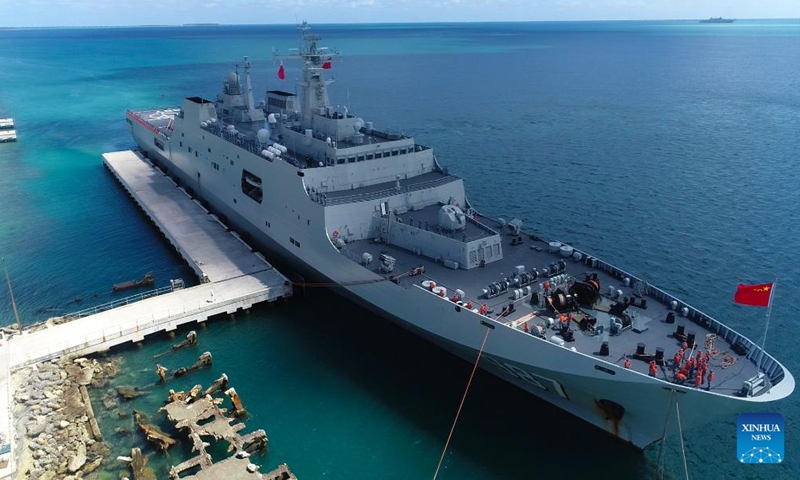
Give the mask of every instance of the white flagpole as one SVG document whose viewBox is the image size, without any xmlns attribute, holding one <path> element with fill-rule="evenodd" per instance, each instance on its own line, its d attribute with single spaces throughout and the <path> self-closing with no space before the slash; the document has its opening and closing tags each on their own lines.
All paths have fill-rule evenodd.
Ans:
<svg viewBox="0 0 800 480">
<path fill-rule="evenodd" d="M 777 277 L 772 284 L 770 291 L 770 295 L 768 303 L 768 309 L 766 314 L 765 331 L 764 336 L 762 340 L 761 351 L 759 358 L 757 369 L 757 375 L 761 373 L 761 366 L 762 360 L 765 354 L 766 354 L 765 347 L 766 340 L 771 312 L 775 287 L 777 283 Z"/>
</svg>

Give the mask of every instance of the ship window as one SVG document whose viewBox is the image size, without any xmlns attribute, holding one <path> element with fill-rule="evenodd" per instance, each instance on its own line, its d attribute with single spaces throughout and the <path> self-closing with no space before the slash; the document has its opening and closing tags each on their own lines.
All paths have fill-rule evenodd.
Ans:
<svg viewBox="0 0 800 480">
<path fill-rule="evenodd" d="M 297 247 L 299 248 L 300 246 L 300 242 L 295 240 L 294 238 L 290 237 L 290 243 L 291 243 Z"/>
<path fill-rule="evenodd" d="M 398 150 L 392 150 L 391 155 L 393 156 L 397 156 L 398 154 Z"/>
<path fill-rule="evenodd" d="M 159 148 L 160 150 L 164 151 L 164 146 L 163 142 L 158 139 L 159 138 L 154 138 L 154 142 L 155 146 Z"/>
<path fill-rule="evenodd" d="M 499 244 L 495 244 L 494 247 L 494 254 L 495 256 L 499 256 L 500 254 L 500 246 Z"/>
<path fill-rule="evenodd" d="M 185 136 L 184 133 L 181 133 L 181 136 L 184 137 Z"/>
<path fill-rule="evenodd" d="M 269 221 L 265 221 L 265 225 L 269 228 L 271 228 L 270 222 Z"/>
<path fill-rule="evenodd" d="M 488 258 L 492 258 L 492 250 L 491 246 L 485 248 L 485 257 Z"/>
<path fill-rule="evenodd" d="M 232 160 L 230 160 L 230 165 L 233 166 L 234 165 L 234 161 Z"/>
<path fill-rule="evenodd" d="M 382 152 L 378 152 L 374 154 L 376 159 L 380 159 L 382 156 Z"/>
<path fill-rule="evenodd" d="M 181 144 L 181 148 L 183 146 L 183 142 L 177 142 Z"/>
<path fill-rule="evenodd" d="M 345 158 L 343 157 L 337 159 L 337 164 L 344 164 L 345 162 Z"/>
<path fill-rule="evenodd" d="M 405 148 L 400 150 L 400 154 L 403 155 L 407 153 L 407 151 Z"/>
<path fill-rule="evenodd" d="M 193 152 L 195 153 L 195 157 L 198 157 L 198 151 Z"/>
<path fill-rule="evenodd" d="M 354 163 L 355 161 L 355 157 L 349 157 L 348 159 L 348 163 Z"/>
<path fill-rule="evenodd" d="M 212 162 L 212 168 L 218 171 L 220 170 L 220 167 L 218 163 L 214 162 Z"/>
<path fill-rule="evenodd" d="M 372 154 L 367 154 L 366 157 L 367 160 L 372 160 L 374 157 L 374 155 Z"/>
<path fill-rule="evenodd" d="M 211 149 L 209 146 L 208 151 L 210 153 L 211 153 Z"/>
<path fill-rule="evenodd" d="M 361 155 L 357 157 L 357 161 L 359 162 L 364 161 L 365 157 L 362 155 Z"/>
<path fill-rule="evenodd" d="M 257 176 L 246 170 L 242 170 L 241 188 L 243 193 L 259 203 L 261 203 L 263 198 L 262 182 L 260 177 Z"/>
</svg>

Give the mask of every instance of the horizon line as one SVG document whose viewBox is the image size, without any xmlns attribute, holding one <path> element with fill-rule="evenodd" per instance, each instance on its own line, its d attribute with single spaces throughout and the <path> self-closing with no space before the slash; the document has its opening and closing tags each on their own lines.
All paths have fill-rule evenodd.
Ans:
<svg viewBox="0 0 800 480">
<path fill-rule="evenodd" d="M 642 19 L 594 19 L 572 20 L 507 20 L 485 21 L 430 21 L 396 22 L 352 22 L 348 23 L 336 22 L 329 22 L 309 23 L 313 25 L 416 25 L 439 24 L 477 24 L 538 23 L 589 23 L 612 22 L 656 22 L 698 21 L 707 19 L 703 18 L 664 18 Z M 180 24 L 146 24 L 114 25 L 53 25 L 31 26 L 0 26 L 0 30 L 51 29 L 114 28 L 152 28 L 175 27 L 204 27 L 227 26 L 295 26 L 299 23 L 227 23 L 205 22 L 193 22 Z M 732 18 L 737 21 L 764 20 L 787 20 L 800 21 L 800 18 L 751 17 L 753 18 Z"/>
</svg>

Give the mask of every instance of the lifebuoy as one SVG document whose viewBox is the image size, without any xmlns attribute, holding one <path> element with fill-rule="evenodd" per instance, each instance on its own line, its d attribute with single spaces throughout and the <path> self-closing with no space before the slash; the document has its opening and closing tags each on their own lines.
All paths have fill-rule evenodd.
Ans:
<svg viewBox="0 0 800 480">
<path fill-rule="evenodd" d="M 338 238 L 339 236 L 339 232 L 334 230 L 332 234 L 333 238 Z"/>
</svg>

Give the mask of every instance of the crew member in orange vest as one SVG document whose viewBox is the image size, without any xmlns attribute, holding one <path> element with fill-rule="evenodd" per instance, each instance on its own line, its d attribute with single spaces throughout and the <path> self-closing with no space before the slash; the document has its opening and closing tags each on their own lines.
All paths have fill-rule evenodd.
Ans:
<svg viewBox="0 0 800 480">
<path fill-rule="evenodd" d="M 675 374 L 677 369 L 680 365 L 681 361 L 682 361 L 683 353 L 682 351 L 678 351 L 674 356 L 673 363 L 673 374 Z"/>
<path fill-rule="evenodd" d="M 485 315 L 488 311 L 488 306 L 484 303 L 480 306 L 479 312 L 481 315 Z"/>
<path fill-rule="evenodd" d="M 691 359 L 684 364 L 680 371 L 683 374 L 686 379 L 689 375 L 690 365 L 692 361 Z"/>
<path fill-rule="evenodd" d="M 630 369 L 631 367 L 631 363 L 627 356 L 628 355 L 625 355 L 624 360 L 624 364 L 623 364 L 625 369 Z"/>
<path fill-rule="evenodd" d="M 526 321 L 523 325 L 523 329 L 525 333 L 529 333 L 529 329 L 528 324 Z"/>
<path fill-rule="evenodd" d="M 702 370 L 699 370 L 695 376 L 695 386 L 696 388 L 700 388 L 703 382 L 703 377 Z"/>
<path fill-rule="evenodd" d="M 715 376 L 715 372 L 712 370 L 711 369 L 708 373 L 707 380 L 707 390 L 710 390 L 712 382 L 713 381 Z"/>
<path fill-rule="evenodd" d="M 651 360 L 650 362 L 649 375 L 653 377 L 655 377 L 657 372 L 657 368 L 656 364 L 654 360 Z"/>
<path fill-rule="evenodd" d="M 473 308 L 473 304 L 471 300 L 469 300 L 466 305 L 466 308 L 470 310 Z"/>
<path fill-rule="evenodd" d="M 681 371 L 676 374 L 676 379 L 677 383 L 682 384 L 687 380 L 687 376 Z"/>
</svg>

